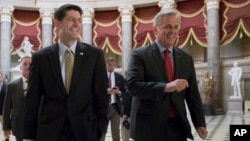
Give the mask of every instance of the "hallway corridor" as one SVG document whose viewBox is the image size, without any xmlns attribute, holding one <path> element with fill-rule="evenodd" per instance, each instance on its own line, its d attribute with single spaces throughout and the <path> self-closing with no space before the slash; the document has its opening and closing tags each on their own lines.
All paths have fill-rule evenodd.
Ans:
<svg viewBox="0 0 250 141">
<path fill-rule="evenodd" d="M 229 136 L 230 123 L 231 125 L 242 124 L 250 124 L 250 118 L 246 119 L 244 119 L 242 115 L 218 115 L 214 116 L 206 116 L 206 121 L 207 125 L 208 135 L 207 139 L 204 141 L 229 141 L 230 135 Z M 194 136 L 194 141 L 201 141 L 203 140 L 199 138 L 198 135 L 193 127 L 193 125 L 191 125 L 192 127 L 192 132 Z M 107 133 L 106 141 L 112 141 L 112 138 L 109 130 L 108 135 Z M 192 140 L 187 140 L 190 141 Z"/>
<path fill-rule="evenodd" d="M 206 121 L 207 125 L 208 135 L 207 139 L 204 141 L 229 141 L 230 136 L 229 133 L 230 124 L 250 124 L 250 118 L 246 119 L 244 119 L 242 115 L 218 115 L 214 116 L 206 116 Z M 202 141 L 198 136 L 198 135 L 192 126 L 192 131 L 195 139 L 193 140 L 196 141 Z M 110 127 L 109 129 L 106 137 L 106 141 L 112 141 L 111 133 L 110 132 Z M 1 130 L 0 139 L 0 141 L 4 140 L 3 139 L 3 135 Z M 14 137 L 12 136 L 10 140 L 11 141 L 15 141 Z M 190 139 L 189 141 L 191 141 Z"/>
</svg>

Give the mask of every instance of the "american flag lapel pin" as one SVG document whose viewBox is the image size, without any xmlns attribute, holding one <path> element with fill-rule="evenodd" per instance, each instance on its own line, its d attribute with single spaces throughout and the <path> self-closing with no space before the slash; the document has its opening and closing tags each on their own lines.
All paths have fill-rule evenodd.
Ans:
<svg viewBox="0 0 250 141">
<path fill-rule="evenodd" d="M 80 55 L 83 56 L 85 54 L 82 52 L 80 52 Z"/>
</svg>

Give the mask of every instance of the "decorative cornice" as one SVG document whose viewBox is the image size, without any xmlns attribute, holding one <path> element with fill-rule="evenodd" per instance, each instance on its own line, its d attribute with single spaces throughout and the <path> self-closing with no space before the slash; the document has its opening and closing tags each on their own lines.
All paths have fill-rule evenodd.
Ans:
<svg viewBox="0 0 250 141">
<path fill-rule="evenodd" d="M 1 22 L 6 21 L 7 22 L 11 22 L 11 15 L 13 14 L 14 8 L 13 6 L 7 5 L 1 5 L 0 8 L 0 13 L 1 19 L 0 17 L 1 21 Z"/>
<path fill-rule="evenodd" d="M 34 2 L 35 0 L 0 0 L 0 3 L 5 5 L 9 5 L 10 4 L 15 6 L 15 9 L 20 9 L 37 11 L 42 7 L 51 8 L 55 8 L 55 9 L 62 5 L 66 3 L 70 3 L 75 4 L 81 6 L 87 5 L 95 9 L 95 11 L 102 11 L 113 10 L 117 10 L 117 6 L 118 7 L 122 4 L 129 4 L 131 5 L 143 7 L 154 6 L 157 4 L 158 0 L 36 0 L 36 2 L 35 4 Z"/>
<path fill-rule="evenodd" d="M 160 6 L 162 10 L 165 9 L 176 9 L 177 5 L 175 1 L 176 0 L 159 0 L 158 4 L 159 8 Z"/>
<path fill-rule="evenodd" d="M 54 11 L 54 9 L 50 8 L 41 8 L 39 11 L 42 18 L 42 24 L 52 24 L 52 20 Z"/>
<path fill-rule="evenodd" d="M 206 3 L 206 8 L 207 10 L 212 9 L 219 9 L 219 4 L 221 0 L 207 0 L 203 1 Z"/>
<path fill-rule="evenodd" d="M 118 11 L 119 11 L 122 17 L 122 22 L 132 22 L 132 15 L 134 14 L 134 10 L 133 6 L 129 5 L 125 6 L 122 6 L 118 7 Z"/>
</svg>

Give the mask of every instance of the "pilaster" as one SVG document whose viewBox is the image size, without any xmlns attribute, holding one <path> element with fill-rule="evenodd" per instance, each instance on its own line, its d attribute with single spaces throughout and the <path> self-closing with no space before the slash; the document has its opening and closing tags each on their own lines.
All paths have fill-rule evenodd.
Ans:
<svg viewBox="0 0 250 141">
<path fill-rule="evenodd" d="M 161 6 L 161 10 L 170 9 L 176 9 L 177 5 L 175 1 L 176 0 L 159 0 L 158 5 L 160 8 Z"/>
<path fill-rule="evenodd" d="M 220 83 L 221 73 L 220 75 L 221 69 L 221 64 L 219 54 L 220 56 L 219 39 L 219 4 L 220 0 L 205 0 L 206 7 L 207 13 L 207 53 L 208 71 L 210 75 L 213 79 L 214 85 L 212 92 L 213 100 L 213 105 L 214 109 L 217 114 L 221 112 L 222 106 L 222 96 L 220 91 L 221 81 Z"/>
<path fill-rule="evenodd" d="M 132 15 L 134 14 L 134 10 L 133 6 L 129 5 L 124 5 L 126 6 L 120 6 L 118 9 L 119 13 L 120 12 L 122 24 L 122 74 L 125 75 L 128 68 L 128 63 L 130 59 L 130 57 L 132 50 Z"/>
<path fill-rule="evenodd" d="M 82 33 L 83 41 L 89 44 L 92 44 L 92 25 L 93 21 L 92 21 L 94 14 L 94 9 L 91 7 L 83 7 L 82 10 L 83 8 L 82 23 Z"/>
<path fill-rule="evenodd" d="M 14 9 L 14 7 L 10 5 L 4 5 L 0 6 L 0 13 L 1 31 L 1 36 L 0 57 L 0 71 L 9 78 L 10 76 L 11 58 L 11 19 Z"/>
<path fill-rule="evenodd" d="M 46 47 L 52 44 L 52 24 L 54 9 L 50 8 L 41 8 L 39 11 L 42 18 L 42 43 L 43 47 Z"/>
</svg>

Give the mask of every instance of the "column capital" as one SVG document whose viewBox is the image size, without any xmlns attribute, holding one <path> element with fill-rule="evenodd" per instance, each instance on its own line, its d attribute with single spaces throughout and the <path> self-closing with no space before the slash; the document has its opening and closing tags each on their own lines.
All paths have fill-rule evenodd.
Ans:
<svg viewBox="0 0 250 141">
<path fill-rule="evenodd" d="M 125 6 L 119 6 L 118 8 L 118 12 L 119 10 L 121 17 L 122 15 L 122 22 L 129 21 L 127 22 L 132 22 L 132 16 L 134 13 L 134 7 L 131 5 L 127 5 Z"/>
<path fill-rule="evenodd" d="M 13 6 L 9 5 L 0 5 L 0 13 L 1 19 L 0 17 L 1 21 L 1 22 L 6 21 L 7 22 L 11 22 L 11 15 L 13 14 L 14 8 Z"/>
<path fill-rule="evenodd" d="M 204 2 L 206 5 L 207 10 L 212 9 L 219 9 L 219 4 L 221 0 L 205 0 Z"/>
<path fill-rule="evenodd" d="M 82 17 L 83 19 L 83 24 L 92 24 L 92 19 L 94 15 L 94 11 L 95 13 L 94 8 L 90 7 L 82 7 L 83 13 Z"/>
<path fill-rule="evenodd" d="M 160 7 L 162 8 L 160 9 L 176 9 L 177 5 L 175 1 L 176 0 L 159 0 L 158 5 Z"/>
<path fill-rule="evenodd" d="M 50 8 L 40 8 L 39 11 L 42 18 L 42 24 L 52 24 L 52 20 L 54 11 L 54 9 Z"/>
</svg>

